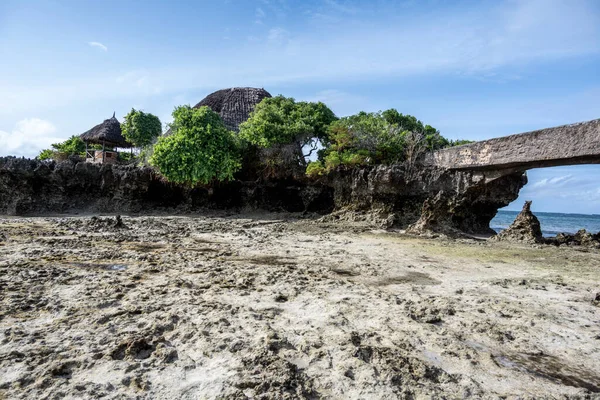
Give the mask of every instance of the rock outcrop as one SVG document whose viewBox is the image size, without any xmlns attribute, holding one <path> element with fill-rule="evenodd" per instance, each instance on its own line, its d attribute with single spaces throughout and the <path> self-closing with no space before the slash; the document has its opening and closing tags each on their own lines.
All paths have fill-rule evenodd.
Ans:
<svg viewBox="0 0 600 400">
<path fill-rule="evenodd" d="M 522 210 L 511 225 L 507 229 L 500 232 L 495 238 L 498 240 L 529 243 L 543 243 L 543 238 L 540 223 L 536 216 L 531 211 L 531 201 L 526 201 Z"/>
<path fill-rule="evenodd" d="M 587 247 L 600 248 L 600 232 L 596 234 L 589 233 L 584 229 L 580 229 L 576 234 L 559 233 L 554 237 L 545 238 L 544 243 L 553 245 L 558 246 L 582 246 Z"/>
<path fill-rule="evenodd" d="M 407 171 L 403 165 L 369 167 L 338 171 L 316 181 L 307 178 L 237 181 L 210 186 L 187 187 L 166 182 L 150 168 L 113 165 L 97 165 L 70 160 L 58 163 L 8 157 L 0 159 L 0 214 L 25 215 L 80 212 L 98 213 L 187 213 L 210 209 L 259 209 L 274 211 L 330 213 L 335 210 L 348 212 L 360 216 L 375 213 L 386 227 L 409 228 L 418 233 L 428 231 L 451 233 L 459 231 L 471 233 L 493 233 L 488 224 L 499 208 L 506 206 L 516 198 L 520 189 L 527 181 L 522 173 L 496 176 L 491 172 L 450 171 L 433 167 L 424 167 L 415 172 Z"/>
<path fill-rule="evenodd" d="M 328 185 L 334 189 L 335 209 L 355 210 L 365 212 L 376 211 L 387 224 L 398 228 L 407 229 L 413 233 L 434 232 L 452 234 L 459 232 L 489 234 L 495 233 L 488 225 L 499 209 L 509 204 L 517 198 L 519 191 L 528 181 L 523 173 L 496 176 L 491 172 L 452 171 L 433 167 L 424 167 L 412 172 L 401 165 L 394 165 L 339 171 L 328 177 Z"/>
<path fill-rule="evenodd" d="M 0 215 L 38 215 L 58 213 L 88 212 L 121 213 L 187 213 L 210 209 L 263 209 L 273 211 L 304 212 L 330 212 L 333 208 L 333 189 L 320 185 L 309 186 L 301 182 L 291 181 L 247 182 L 236 181 L 210 187 L 204 186 L 190 187 L 168 183 L 152 169 L 132 166 L 110 165 L 100 165 L 70 160 L 58 163 L 8 157 L 0 159 Z"/>
</svg>

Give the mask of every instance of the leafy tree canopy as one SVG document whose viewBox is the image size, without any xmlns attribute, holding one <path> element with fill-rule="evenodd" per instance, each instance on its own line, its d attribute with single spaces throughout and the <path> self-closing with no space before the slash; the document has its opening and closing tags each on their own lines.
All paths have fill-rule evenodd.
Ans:
<svg viewBox="0 0 600 400">
<path fill-rule="evenodd" d="M 158 117 L 152 114 L 137 110 L 133 109 L 125 116 L 125 120 L 121 125 L 122 133 L 125 139 L 137 147 L 143 147 L 152 143 L 162 132 L 162 127 L 161 122 Z"/>
<path fill-rule="evenodd" d="M 429 125 L 425 125 L 414 116 L 401 114 L 396 109 L 390 109 L 382 112 L 372 113 L 363 112 L 337 120 L 329 126 L 326 141 L 326 148 L 320 152 L 320 159 L 310 164 L 307 169 L 307 174 L 311 176 L 317 176 L 343 165 L 352 166 L 371 164 L 390 164 L 402 162 L 406 160 L 413 162 L 420 153 L 450 146 L 454 144 L 441 136 L 438 130 Z"/>
<path fill-rule="evenodd" d="M 161 174 L 172 182 L 186 184 L 194 184 L 198 183 L 207 184 L 215 180 L 220 181 L 232 179 L 235 172 L 241 168 L 241 159 L 237 142 L 233 132 L 227 130 L 219 115 L 207 107 L 193 108 L 189 106 L 179 106 L 173 112 L 174 121 L 171 125 L 172 135 L 160 137 L 154 147 L 154 151 L 150 159 L 150 163 L 158 168 Z"/>
<path fill-rule="evenodd" d="M 247 121 L 240 125 L 240 138 L 260 147 L 271 147 L 275 145 L 291 143 L 297 141 L 303 146 L 315 138 L 322 138 L 326 136 L 329 124 L 337 119 L 334 113 L 323 102 L 297 102 L 292 98 L 281 96 L 263 99 L 255 108 Z"/>
</svg>

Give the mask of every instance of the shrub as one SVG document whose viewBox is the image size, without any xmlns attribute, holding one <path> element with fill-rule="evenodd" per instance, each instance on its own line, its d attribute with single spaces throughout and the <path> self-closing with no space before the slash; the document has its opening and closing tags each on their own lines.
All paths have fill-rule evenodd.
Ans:
<svg viewBox="0 0 600 400">
<path fill-rule="evenodd" d="M 161 174 L 171 182 L 187 184 L 207 183 L 232 179 L 235 172 L 241 168 L 241 159 L 237 142 L 233 133 L 227 129 L 219 116 L 208 107 L 192 108 L 188 106 L 182 106 L 175 109 L 173 113 L 174 120 L 171 125 L 172 135 L 160 137 L 154 148 L 154 152 L 150 159 L 151 164 L 158 168 Z"/>
<path fill-rule="evenodd" d="M 40 154 L 36 157 L 40 160 L 45 160 L 54 158 L 55 151 L 49 149 L 45 149 L 40 152 Z"/>
<path fill-rule="evenodd" d="M 306 169 L 306 175 L 310 177 L 315 177 L 322 176 L 326 171 L 321 161 L 312 161 L 314 162 L 309 162 Z"/>
<path fill-rule="evenodd" d="M 125 120 L 121 125 L 123 137 L 132 144 L 137 147 L 143 147 L 151 144 L 162 132 L 162 126 L 159 118 L 152 114 L 136 110 L 132 108 L 132 110 L 125 116 Z"/>
<path fill-rule="evenodd" d="M 85 156 L 85 152 L 86 146 L 82 139 L 78 136 L 72 136 L 65 141 L 60 143 L 56 143 L 51 145 L 52 149 L 45 149 L 41 151 L 37 158 L 41 160 L 50 159 L 64 159 L 70 156 L 74 155 Z"/>
</svg>

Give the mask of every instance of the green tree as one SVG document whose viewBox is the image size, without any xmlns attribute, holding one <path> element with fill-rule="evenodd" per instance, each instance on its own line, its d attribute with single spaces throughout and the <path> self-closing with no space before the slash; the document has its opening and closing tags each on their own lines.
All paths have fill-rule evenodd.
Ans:
<svg viewBox="0 0 600 400">
<path fill-rule="evenodd" d="M 60 143 L 56 143 L 51 145 L 52 149 L 45 149 L 41 151 L 37 158 L 41 160 L 47 159 L 62 158 L 66 158 L 70 156 L 75 155 L 85 156 L 85 150 L 86 146 L 82 139 L 78 136 L 72 136 L 65 141 Z"/>
<path fill-rule="evenodd" d="M 329 125 L 327 138 L 323 141 L 327 144 L 327 149 L 320 151 L 319 163 L 311 163 L 310 168 L 306 173 L 310 176 L 319 176 L 340 166 L 355 166 L 371 164 L 389 164 L 406 162 L 414 164 L 423 152 L 435 150 L 454 145 L 441 135 L 438 130 L 429 125 L 425 125 L 414 116 L 401 114 L 396 109 L 390 109 L 382 112 L 372 113 L 363 112 L 337 120 Z"/>
<path fill-rule="evenodd" d="M 162 127 L 160 119 L 156 116 L 152 114 L 143 112 L 132 108 L 132 110 L 125 116 L 125 120 L 121 125 L 122 133 L 125 139 L 137 147 L 142 147 L 150 145 L 162 132 Z"/>
<path fill-rule="evenodd" d="M 181 106 L 174 109 L 173 116 L 174 120 L 171 125 L 172 135 L 160 137 L 154 147 L 154 151 L 150 159 L 150 163 L 159 169 L 160 173 L 172 182 L 186 184 L 194 184 L 198 183 L 207 184 L 213 181 L 220 181 L 233 179 L 233 174 L 241 168 L 241 159 L 237 142 L 234 133 L 228 130 L 219 116 L 208 107 L 192 108 L 188 106 Z"/>
<path fill-rule="evenodd" d="M 435 150 L 451 146 L 450 142 L 440 134 L 438 130 L 429 125 L 425 125 L 415 117 L 410 115 L 404 115 L 395 109 L 389 109 L 381 113 L 382 116 L 389 124 L 394 125 L 402 132 L 407 131 L 417 133 L 423 133 L 425 138 L 427 148 L 430 150 Z"/>
<path fill-rule="evenodd" d="M 292 98 L 281 96 L 263 99 L 255 108 L 247 121 L 240 125 L 240 138 L 254 145 L 265 148 L 296 142 L 302 147 L 311 143 L 316 139 L 323 139 L 326 135 L 329 124 L 337 119 L 334 113 L 323 102 L 297 102 Z"/>
<path fill-rule="evenodd" d="M 357 114 L 343 118 L 330 125 L 329 134 L 330 145 L 328 154 L 324 154 L 326 166 L 331 169 L 338 165 L 357 165 L 401 162 L 403 157 L 405 133 L 397 124 L 390 123 L 381 113 L 371 113 L 361 112 Z"/>
</svg>

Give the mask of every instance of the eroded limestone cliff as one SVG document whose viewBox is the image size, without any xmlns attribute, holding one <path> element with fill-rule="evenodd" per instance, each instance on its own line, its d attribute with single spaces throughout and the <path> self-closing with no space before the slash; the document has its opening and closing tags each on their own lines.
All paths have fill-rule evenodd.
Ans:
<svg viewBox="0 0 600 400">
<path fill-rule="evenodd" d="M 238 181 L 207 187 L 187 187 L 168 183 L 150 168 L 139 168 L 131 166 L 97 165 L 70 160 L 58 163 L 8 157 L 0 159 L 0 214 L 23 215 L 80 212 L 131 213 L 154 213 L 159 212 L 182 213 L 196 212 L 205 209 L 263 209 L 269 211 L 312 212 L 327 214 L 335 210 L 357 213 L 377 212 L 383 216 L 387 226 L 410 229 L 415 232 L 429 231 L 451 233 L 460 231 L 471 233 L 493 233 L 488 225 L 498 209 L 507 205 L 517 197 L 520 189 L 526 182 L 526 178 L 521 172 L 505 175 L 491 171 L 452 171 L 434 167 L 408 168 L 402 165 L 381 166 L 339 171 L 317 181 L 306 179 L 262 180 L 247 182 Z"/>
</svg>

